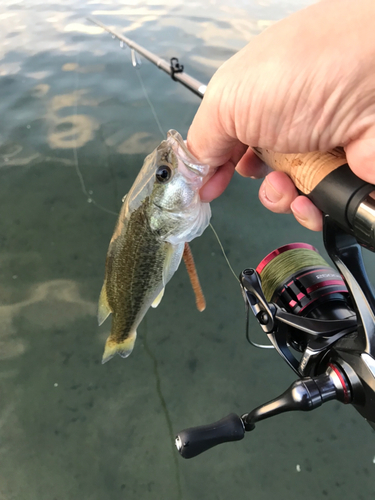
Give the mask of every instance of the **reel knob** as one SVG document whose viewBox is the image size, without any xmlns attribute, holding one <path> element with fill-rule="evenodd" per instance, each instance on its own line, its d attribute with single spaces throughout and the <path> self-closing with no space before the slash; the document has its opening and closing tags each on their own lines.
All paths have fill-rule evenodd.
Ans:
<svg viewBox="0 0 375 500">
<path fill-rule="evenodd" d="M 192 458 L 215 446 L 226 442 L 237 441 L 243 439 L 245 432 L 244 424 L 241 418 L 237 415 L 233 413 L 226 417 L 212 424 L 186 429 L 177 434 L 175 441 L 177 449 L 183 458 Z"/>
</svg>

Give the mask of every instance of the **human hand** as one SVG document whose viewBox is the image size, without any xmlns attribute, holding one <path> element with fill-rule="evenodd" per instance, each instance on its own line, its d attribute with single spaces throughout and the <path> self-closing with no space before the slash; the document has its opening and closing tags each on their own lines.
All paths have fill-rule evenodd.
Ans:
<svg viewBox="0 0 375 500">
<path fill-rule="evenodd" d="M 323 0 L 277 23 L 257 37 L 220 67 L 211 80 L 189 131 L 187 139 L 189 149 L 201 161 L 219 169 L 201 190 L 201 199 L 210 201 L 220 195 L 229 183 L 235 169 L 245 177 L 262 177 L 269 171 L 248 146 L 265 148 L 284 153 L 303 153 L 316 150 L 326 151 L 340 145 L 344 146 L 349 165 L 356 175 L 368 182 L 375 183 L 375 41 L 373 22 L 375 15 L 375 2 L 371 0 Z M 290 178 L 281 172 L 270 172 L 259 189 L 259 197 L 264 206 L 275 212 L 292 212 L 301 224 L 313 230 L 320 230 L 322 225 L 321 213 L 307 197 L 299 196 Z"/>
</svg>

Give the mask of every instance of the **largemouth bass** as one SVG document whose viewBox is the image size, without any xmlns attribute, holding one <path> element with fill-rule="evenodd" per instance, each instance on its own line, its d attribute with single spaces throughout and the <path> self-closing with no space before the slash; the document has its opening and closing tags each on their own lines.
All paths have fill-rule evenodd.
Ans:
<svg viewBox="0 0 375 500">
<path fill-rule="evenodd" d="M 150 306 L 156 307 L 161 301 L 165 287 L 179 266 L 183 253 L 185 243 L 201 235 L 209 223 L 211 212 L 209 204 L 201 202 L 198 191 L 212 173 L 208 165 L 200 164 L 187 149 L 183 140 L 178 132 L 170 129 L 166 138 L 145 160 L 143 166 L 123 203 L 107 254 L 104 284 L 100 295 L 98 311 L 98 321 L 100 326 L 109 315 L 113 314 L 111 333 L 106 342 L 102 363 L 108 362 L 116 353 L 125 358 L 132 352 L 136 336 L 136 330 Z"/>
</svg>

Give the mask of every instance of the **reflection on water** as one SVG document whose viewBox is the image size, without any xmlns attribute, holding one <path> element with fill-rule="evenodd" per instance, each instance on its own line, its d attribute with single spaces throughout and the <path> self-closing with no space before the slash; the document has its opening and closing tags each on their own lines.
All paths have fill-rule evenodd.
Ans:
<svg viewBox="0 0 375 500">
<path fill-rule="evenodd" d="M 29 291 L 26 299 L 13 304 L 0 306 L 0 360 L 14 357 L 25 352 L 26 346 L 22 341 L 14 337 L 17 331 L 14 325 L 15 319 L 21 316 L 27 321 L 35 325 L 44 329 L 50 330 L 61 327 L 83 316 L 94 315 L 96 311 L 96 304 L 85 300 L 80 296 L 77 283 L 70 280 L 56 280 L 39 284 L 34 289 Z M 14 279 L 18 279 L 15 274 Z"/>
<path fill-rule="evenodd" d="M 137 132 L 122 142 L 117 146 L 116 151 L 121 154 L 147 154 L 155 148 L 155 141 L 149 133 L 145 132 Z M 118 134 L 115 134 L 107 139 L 106 143 L 110 146 L 114 146 L 117 142 Z"/>
<path fill-rule="evenodd" d="M 105 70 L 105 65 L 94 65 L 80 66 L 76 63 L 67 63 L 62 66 L 62 70 L 65 71 L 76 71 L 80 73 L 93 73 L 104 72 Z"/>
<path fill-rule="evenodd" d="M 48 117 L 48 118 L 51 123 L 51 130 L 48 135 L 48 141 L 51 148 L 71 149 L 75 147 L 81 147 L 89 141 L 93 139 L 95 135 L 94 132 L 99 128 L 99 124 L 92 118 L 86 115 L 78 115 L 78 114 L 59 117 L 58 114 L 52 112 Z M 72 97 L 77 99 L 80 92 L 77 92 L 78 95 L 67 95 L 55 97 L 52 102 L 52 110 L 55 106 L 53 101 L 58 100 L 58 101 Z M 61 109 L 66 106 L 61 105 Z"/>
<path fill-rule="evenodd" d="M 42 83 L 37 85 L 32 89 L 31 94 L 31 95 L 37 97 L 41 97 L 45 96 L 48 92 L 50 88 L 51 87 L 47 84 L 44 84 Z"/>
<path fill-rule="evenodd" d="M 39 152 L 30 152 L 24 151 L 24 148 L 19 144 L 7 143 L 0 147 L 0 167 L 22 166 L 26 166 L 28 165 L 41 156 Z M 24 152 L 21 154 L 19 153 Z M 26 149 L 30 148 L 25 148 Z"/>
<path fill-rule="evenodd" d="M 139 340 L 131 357 L 100 365 L 107 330 L 96 327 L 96 305 L 103 278 L 105 256 L 121 201 L 141 167 L 144 158 L 160 141 L 160 134 L 131 63 L 130 52 L 85 19 L 91 14 L 165 58 L 178 56 L 188 72 L 205 83 L 219 65 L 269 25 L 313 0 L 220 0 L 184 2 L 180 0 L 92 0 L 85 2 L 63 0 L 21 2 L 2 0 L 0 15 L 0 280 L 0 499 L 5 499 L 173 499 L 281 498 L 302 497 L 308 500 L 354 498 L 370 498 L 374 491 L 373 434 L 351 409 L 332 404 L 308 415 L 285 415 L 261 425 L 244 442 L 221 447 L 191 461 L 180 460 L 173 448 L 173 432 L 189 426 L 213 421 L 235 410 L 240 414 L 284 391 L 294 376 L 275 354 L 245 347 L 243 306 L 237 283 L 225 265 L 213 235 L 208 231 L 191 245 L 207 300 L 205 313 L 197 313 L 185 269 L 178 270 L 157 310 L 150 311 L 139 329 Z M 225 194 L 213 204 L 214 223 L 236 273 L 257 263 L 275 247 L 294 241 L 307 241 L 322 250 L 321 235 L 307 232 L 287 216 L 276 216 L 261 208 L 257 196 L 258 182 L 235 179 Z M 139 70 L 164 131 L 174 127 L 185 136 L 200 100 L 146 62 Z M 369 273 L 375 269 L 373 259 L 369 261 Z"/>
<path fill-rule="evenodd" d="M 87 115 L 79 114 L 64 116 L 59 116 L 59 111 L 69 108 L 73 108 L 77 109 L 78 105 L 90 107 L 95 106 L 99 103 L 96 100 L 85 97 L 87 91 L 82 89 L 68 94 L 54 96 L 51 100 L 47 113 L 47 119 L 50 124 L 50 130 L 48 134 L 48 142 L 51 148 L 70 149 L 82 147 L 84 145 L 95 137 L 95 131 L 99 128 L 99 124 L 94 118 Z"/>
</svg>

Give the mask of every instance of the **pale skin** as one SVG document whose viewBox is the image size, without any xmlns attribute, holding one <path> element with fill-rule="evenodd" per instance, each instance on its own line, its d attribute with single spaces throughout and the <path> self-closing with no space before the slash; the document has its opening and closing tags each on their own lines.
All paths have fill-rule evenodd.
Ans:
<svg viewBox="0 0 375 500">
<path fill-rule="evenodd" d="M 322 214 L 305 196 L 299 196 L 293 183 L 287 175 L 280 172 L 270 172 L 254 154 L 249 146 L 265 148 L 284 153 L 302 153 L 318 150 L 325 151 L 338 146 L 344 146 L 349 166 L 357 176 L 371 183 L 375 183 L 375 0 L 323 0 L 294 14 L 270 27 L 222 65 L 212 78 L 188 133 L 187 142 L 189 150 L 202 162 L 218 168 L 216 173 L 200 191 L 203 201 L 211 201 L 225 190 L 235 170 L 245 177 L 265 177 L 259 191 L 259 197 L 264 206 L 274 212 L 283 213 L 291 212 L 302 225 L 313 230 L 322 230 Z"/>
</svg>

